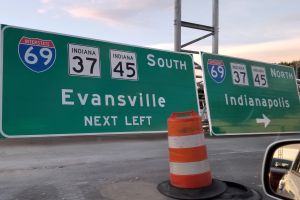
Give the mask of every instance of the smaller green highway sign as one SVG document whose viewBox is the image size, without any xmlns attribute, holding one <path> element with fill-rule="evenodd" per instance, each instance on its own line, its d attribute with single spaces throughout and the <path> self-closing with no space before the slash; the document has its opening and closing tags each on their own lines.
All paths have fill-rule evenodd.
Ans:
<svg viewBox="0 0 300 200">
<path fill-rule="evenodd" d="M 211 134 L 216 135 L 258 134 L 275 133 L 300 133 L 300 103 L 294 70 L 290 67 L 236 58 L 205 53 L 202 53 L 202 58 L 206 97 Z"/>
<path fill-rule="evenodd" d="M 0 89 L 1 97 L 0 109 L 1 113 L 0 128 L 2 136 L 10 138 L 17 137 L 29 137 L 103 134 L 167 132 L 167 118 L 174 112 L 193 110 L 198 111 L 198 104 L 193 61 L 191 56 L 187 54 L 145 48 L 59 34 L 33 30 L 1 24 L 1 46 L 0 53 L 1 85 Z"/>
</svg>

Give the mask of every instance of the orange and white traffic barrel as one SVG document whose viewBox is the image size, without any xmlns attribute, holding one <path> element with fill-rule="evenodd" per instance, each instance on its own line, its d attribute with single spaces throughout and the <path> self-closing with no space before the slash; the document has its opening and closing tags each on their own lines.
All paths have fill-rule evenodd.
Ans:
<svg viewBox="0 0 300 200">
<path fill-rule="evenodd" d="M 162 181 L 157 187 L 158 191 L 165 196 L 177 199 L 188 200 L 195 200 L 224 199 L 237 199 L 260 200 L 261 196 L 255 191 L 236 183 L 214 179 L 213 180 L 208 159 L 207 149 L 204 140 L 204 134 L 202 128 L 202 122 L 200 117 L 197 112 L 191 111 L 189 112 L 176 112 L 172 114 L 168 120 L 168 133 L 169 153 L 170 175 L 170 180 Z"/>
<path fill-rule="evenodd" d="M 200 116 L 196 112 L 190 111 L 192 112 L 177 112 L 172 114 L 168 121 L 168 132 L 169 154 L 170 176 L 170 184 L 178 188 L 198 188 L 210 186 L 212 182 L 212 176 L 209 164 L 207 152 L 207 148 L 204 142 L 204 134 L 202 128 L 202 124 Z"/>
</svg>

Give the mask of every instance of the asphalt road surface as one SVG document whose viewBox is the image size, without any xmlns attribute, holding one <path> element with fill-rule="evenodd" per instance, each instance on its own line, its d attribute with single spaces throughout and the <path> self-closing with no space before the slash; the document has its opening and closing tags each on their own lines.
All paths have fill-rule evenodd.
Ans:
<svg viewBox="0 0 300 200">
<path fill-rule="evenodd" d="M 9 139 L 0 141 L 0 200 L 7 200 L 132 200 L 163 200 L 168 198 L 160 194 L 156 188 L 159 183 L 168 179 L 169 170 L 168 165 L 168 150 L 167 139 L 165 135 L 137 135 L 133 136 L 122 136 L 98 137 L 94 136 L 63 138 L 23 139 Z M 239 183 L 261 192 L 263 199 L 271 199 L 263 194 L 261 179 L 261 170 L 264 153 L 267 146 L 274 141 L 281 139 L 300 138 L 298 135 L 270 135 L 264 136 L 222 137 L 207 137 L 208 152 L 211 167 L 214 178 Z"/>
</svg>

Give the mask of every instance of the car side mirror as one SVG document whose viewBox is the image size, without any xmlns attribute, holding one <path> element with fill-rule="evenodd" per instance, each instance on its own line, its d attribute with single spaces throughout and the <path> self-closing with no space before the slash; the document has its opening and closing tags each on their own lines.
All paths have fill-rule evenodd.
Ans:
<svg viewBox="0 0 300 200">
<path fill-rule="evenodd" d="M 266 194 L 274 198 L 285 199 L 300 199 L 300 140 L 298 139 L 296 140 L 289 140 L 279 141 L 272 144 L 268 147 L 265 156 L 263 164 L 262 175 L 262 180 L 264 189 Z"/>
</svg>

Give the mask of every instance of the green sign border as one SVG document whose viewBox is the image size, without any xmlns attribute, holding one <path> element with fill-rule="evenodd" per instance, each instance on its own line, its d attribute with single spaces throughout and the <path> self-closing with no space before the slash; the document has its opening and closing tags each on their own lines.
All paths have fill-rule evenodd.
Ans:
<svg viewBox="0 0 300 200">
<path fill-rule="evenodd" d="M 282 134 L 300 133 L 300 130 L 298 131 L 275 132 L 251 132 L 230 133 L 226 133 L 222 134 L 213 132 L 211 116 L 209 102 L 209 98 L 207 94 L 206 76 L 205 67 L 207 67 L 206 64 L 203 59 L 203 55 L 207 54 L 205 55 L 218 56 L 220 60 L 221 59 L 227 58 L 229 59 L 240 60 L 248 62 L 252 62 L 257 63 L 268 65 L 272 65 L 272 64 L 264 62 L 241 58 L 216 54 L 204 52 L 200 52 L 200 58 L 203 68 L 203 75 L 204 89 L 205 95 L 206 109 L 209 123 L 210 135 L 213 136 L 220 136 L 218 137 L 227 136 L 231 136 L 250 135 L 263 135 Z M 293 70 L 293 74 L 294 74 L 296 88 L 297 90 L 297 84 L 296 80 L 295 70 Z M 275 65 L 282 67 L 290 68 L 292 67 L 281 65 Z M 300 95 L 299 97 L 299 104 L 300 102 Z M 297 94 L 299 93 L 296 89 Z M 227 72 L 225 73 L 231 73 L 229 72 L 231 71 Z"/>
<path fill-rule="evenodd" d="M 80 136 L 99 135 L 97 136 L 104 135 L 109 135 L 132 134 L 137 134 L 160 133 L 166 133 L 168 130 L 148 131 L 135 131 L 121 132 L 123 131 L 117 132 L 96 132 L 80 133 L 46 134 L 34 134 L 10 135 L 5 134 L 3 130 L 3 76 L 4 78 L 3 71 L 3 61 L 4 31 L 8 28 L 13 28 L 22 29 L 26 31 L 35 31 L 45 33 L 58 35 L 60 36 L 75 37 L 79 39 L 83 39 L 92 40 L 98 42 L 103 42 L 110 43 L 118 45 L 124 45 L 128 47 L 141 48 L 147 51 L 147 49 L 162 52 L 188 56 L 191 58 L 191 62 L 194 63 L 193 56 L 187 53 L 177 52 L 166 50 L 152 48 L 126 44 L 120 43 L 111 42 L 103 40 L 94 39 L 66 34 L 52 32 L 50 31 L 44 31 L 33 29 L 14 26 L 4 24 L 0 24 L 1 28 L 0 35 L 0 78 L 2 85 L 0 88 L 0 111 L 1 115 L 0 126 L 0 138 L 26 138 L 47 137 L 70 136 Z M 195 71 L 193 70 L 193 79 L 195 87 L 196 104 L 197 108 L 197 112 L 200 113 L 200 108 L 198 98 L 198 93 L 196 79 Z M 167 124 L 167 118 L 165 123 Z M 176 110 L 173 111 L 176 112 Z M 194 70 L 194 65 L 193 68 Z"/>
</svg>

